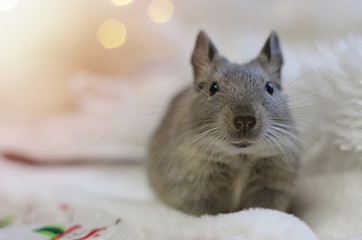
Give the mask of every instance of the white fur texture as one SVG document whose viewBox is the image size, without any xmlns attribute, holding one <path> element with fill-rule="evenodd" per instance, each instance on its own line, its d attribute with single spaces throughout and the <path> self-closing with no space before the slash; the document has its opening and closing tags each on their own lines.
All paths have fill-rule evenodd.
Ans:
<svg viewBox="0 0 362 240">
<path fill-rule="evenodd" d="M 317 240 L 317 238 L 307 225 L 294 216 L 274 210 L 258 209 L 251 209 L 235 213 L 197 217 L 190 216 L 153 202 L 126 201 L 118 199 L 106 200 L 87 194 L 82 195 L 90 199 L 77 200 L 72 196 L 68 196 L 73 202 L 66 211 L 58 209 L 61 204 L 59 196 L 40 200 L 35 196 L 27 200 L 31 209 L 26 208 L 21 211 L 17 210 L 17 221 L 26 223 L 32 226 L 42 224 L 81 224 L 89 228 L 98 228 L 112 225 L 114 232 L 109 233 L 101 239 L 108 240 L 118 240 L 121 234 L 123 239 L 137 240 L 146 239 L 173 240 L 195 240 L 199 239 L 208 240 L 216 239 L 225 240 L 255 240 L 259 239 L 272 240 L 305 240 Z M 29 226 L 19 226 L 0 229 L 0 236 L 7 236 L 7 240 L 14 240 L 22 234 L 29 232 Z M 122 223 L 113 227 L 113 225 L 119 217 Z M 10 208 L 20 208 L 13 203 L 6 206 Z M 20 199 L 12 199 L 8 196 L 14 203 Z M 38 238 L 28 238 L 33 240 Z"/>
<path fill-rule="evenodd" d="M 306 149 L 304 166 L 295 198 L 296 214 L 310 225 L 315 232 L 323 239 L 338 238 L 357 235 L 362 236 L 362 213 L 361 209 L 362 203 L 361 187 L 362 177 L 362 101 L 362 69 L 360 65 L 362 61 L 362 38 L 357 36 L 351 36 L 331 43 L 321 42 L 316 43 L 317 57 L 310 53 L 313 49 L 306 52 L 309 56 L 302 59 L 302 67 L 313 70 L 309 75 L 300 80 L 304 82 L 295 91 L 313 89 L 316 94 L 306 102 L 313 106 L 309 114 L 305 114 L 304 120 L 313 120 L 306 126 L 309 126 L 308 136 L 314 139 Z"/>
</svg>

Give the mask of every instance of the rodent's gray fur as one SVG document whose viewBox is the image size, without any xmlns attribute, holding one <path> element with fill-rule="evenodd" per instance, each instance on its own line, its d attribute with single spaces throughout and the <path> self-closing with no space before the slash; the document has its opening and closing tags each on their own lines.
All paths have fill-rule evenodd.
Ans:
<svg viewBox="0 0 362 240">
<path fill-rule="evenodd" d="M 205 32 L 201 31 L 198 36 L 192 59 L 194 74 L 194 83 L 178 94 L 170 104 L 168 111 L 158 129 L 151 140 L 148 151 L 147 167 L 150 183 L 160 199 L 165 203 L 184 212 L 195 215 L 224 213 L 252 207 L 262 207 L 287 211 L 299 165 L 296 129 L 288 105 L 288 98 L 282 91 L 280 75 L 283 59 L 276 33 L 272 32 L 259 55 L 254 60 L 242 65 L 231 63 L 219 54 Z M 233 119 L 238 116 L 254 116 L 256 120 L 255 126 L 250 130 L 234 127 Z M 210 86 L 215 80 L 220 88 L 212 97 L 209 92 Z M 275 87 L 272 95 L 265 90 L 267 80 Z"/>
</svg>

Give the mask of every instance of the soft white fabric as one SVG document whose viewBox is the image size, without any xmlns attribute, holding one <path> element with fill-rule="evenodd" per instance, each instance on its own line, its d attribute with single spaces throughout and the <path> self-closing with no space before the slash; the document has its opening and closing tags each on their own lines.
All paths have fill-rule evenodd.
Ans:
<svg viewBox="0 0 362 240">
<path fill-rule="evenodd" d="M 100 232 L 101 236 L 106 235 L 103 239 L 116 240 L 118 235 L 123 234 L 123 239 L 147 239 L 151 236 L 155 239 L 236 239 L 240 240 L 253 239 L 273 239 L 277 240 L 300 239 L 317 239 L 309 227 L 297 218 L 291 215 L 273 210 L 259 209 L 254 209 L 228 214 L 221 214 L 217 216 L 203 216 L 199 218 L 187 215 L 150 200 L 153 196 L 145 190 L 142 196 L 138 195 L 147 184 L 142 175 L 135 176 L 132 174 L 127 177 L 121 173 L 134 172 L 136 168 L 140 174 L 142 168 L 136 166 L 126 167 L 127 171 L 116 168 L 121 176 L 115 176 L 112 168 L 105 166 L 99 166 L 84 168 L 67 166 L 62 169 L 55 169 L 51 167 L 46 167 L 41 170 L 45 174 L 36 180 L 33 174 L 38 175 L 29 166 L 15 166 L 18 164 L 2 162 L 3 169 L 19 169 L 23 179 L 2 172 L 3 180 L 13 184 L 1 183 L 0 202 L 3 209 L 0 216 L 12 215 L 16 224 L 31 224 L 31 228 L 27 226 L 16 225 L 5 229 L 0 229 L 0 236 L 8 236 L 7 240 L 18 239 L 20 232 L 30 239 L 43 239 L 41 235 L 34 234 L 28 229 L 38 229 L 45 225 L 63 224 L 68 227 L 78 224 L 84 225 L 83 234 L 88 229 L 100 228 L 112 225 L 119 217 L 123 222 L 115 227 L 115 233 L 108 234 L 109 228 L 105 232 Z M 126 182 L 133 187 L 123 189 L 123 193 L 134 200 L 126 200 L 119 198 L 110 184 Z M 85 177 L 92 177 L 96 168 L 99 174 L 107 174 L 114 179 L 92 179 L 98 186 L 91 186 L 89 190 L 84 190 L 84 186 L 90 183 Z M 69 180 L 59 185 L 61 177 L 66 174 Z M 147 201 L 140 201 L 135 199 L 150 199 Z M 23 190 L 15 189 L 21 185 Z M 124 228 L 124 223 L 131 228 Z M 32 181 L 23 182 L 25 178 Z M 75 183 L 72 187 L 67 184 Z M 110 190 L 108 192 L 102 188 Z"/>
</svg>

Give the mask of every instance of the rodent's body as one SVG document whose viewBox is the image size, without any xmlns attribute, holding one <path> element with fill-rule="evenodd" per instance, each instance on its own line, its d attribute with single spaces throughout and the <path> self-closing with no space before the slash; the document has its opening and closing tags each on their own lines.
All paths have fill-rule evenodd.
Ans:
<svg viewBox="0 0 362 240">
<path fill-rule="evenodd" d="M 278 81 L 279 75 L 266 69 L 260 61 L 267 60 L 262 57 L 243 65 L 232 64 L 217 54 L 216 48 L 211 43 L 205 48 L 206 35 L 200 34 L 194 51 L 193 60 L 196 87 L 192 86 L 185 89 L 174 98 L 163 121 L 151 140 L 147 162 L 150 183 L 161 200 L 171 206 L 194 215 L 224 213 L 251 207 L 263 207 L 287 211 L 299 163 L 293 137 L 296 133 L 286 98 L 279 89 L 274 96 L 264 95 L 264 81 L 279 85 Z M 288 131 L 278 140 L 276 136 L 267 136 L 273 121 L 279 121 L 278 127 L 284 128 L 278 135 Z M 211 83 L 209 97 L 206 91 Z M 270 56 L 266 56 L 272 64 Z M 206 53 L 200 52 L 201 47 Z M 216 80 L 218 85 L 214 87 Z"/>
</svg>

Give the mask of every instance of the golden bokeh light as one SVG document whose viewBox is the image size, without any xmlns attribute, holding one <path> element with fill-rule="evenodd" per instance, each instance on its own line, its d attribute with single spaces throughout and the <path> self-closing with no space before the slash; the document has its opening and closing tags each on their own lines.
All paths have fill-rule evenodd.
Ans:
<svg viewBox="0 0 362 240">
<path fill-rule="evenodd" d="M 0 0 L 0 11 L 7 11 L 12 9 L 17 5 L 18 1 L 19 0 Z"/>
<path fill-rule="evenodd" d="M 153 0 L 149 5 L 147 10 L 148 14 L 152 20 L 156 23 L 163 23 L 168 22 L 171 18 L 173 14 L 173 3 L 168 0 Z"/>
<path fill-rule="evenodd" d="M 134 0 L 110 0 L 114 5 L 119 6 L 123 6 L 128 4 L 132 2 Z"/>
<path fill-rule="evenodd" d="M 108 49 L 113 49 L 119 47 L 125 42 L 127 33 L 126 26 L 121 22 L 117 20 L 113 19 L 109 19 L 105 21 L 104 21 L 100 27 L 98 29 L 97 33 L 97 37 L 102 46 Z"/>
</svg>

